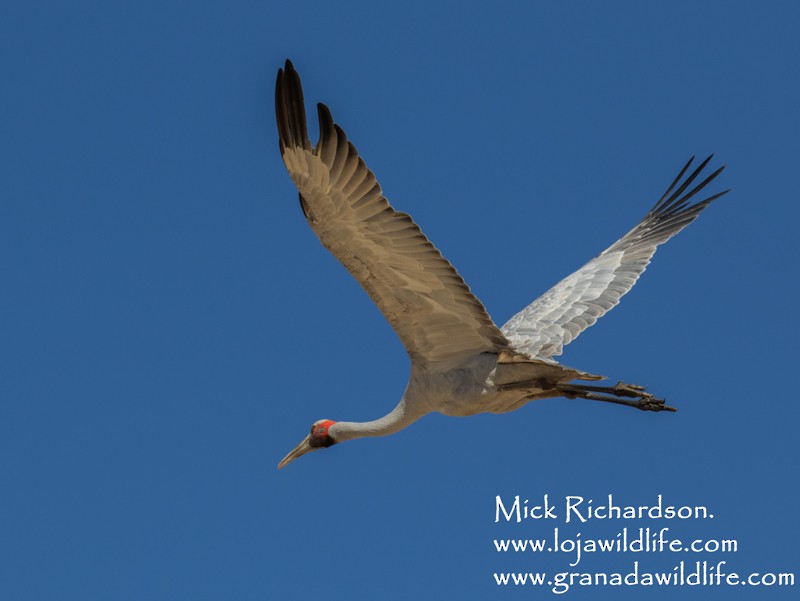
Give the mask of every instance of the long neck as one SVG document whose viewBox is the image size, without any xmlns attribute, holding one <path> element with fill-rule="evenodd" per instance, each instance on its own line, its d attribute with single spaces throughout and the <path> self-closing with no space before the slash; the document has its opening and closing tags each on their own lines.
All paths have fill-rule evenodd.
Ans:
<svg viewBox="0 0 800 601">
<path fill-rule="evenodd" d="M 374 421 L 364 422 L 336 422 L 330 429 L 331 436 L 338 442 L 364 437 L 373 437 L 389 435 L 406 427 L 430 411 L 408 402 L 404 396 L 395 408 L 387 415 Z"/>
</svg>

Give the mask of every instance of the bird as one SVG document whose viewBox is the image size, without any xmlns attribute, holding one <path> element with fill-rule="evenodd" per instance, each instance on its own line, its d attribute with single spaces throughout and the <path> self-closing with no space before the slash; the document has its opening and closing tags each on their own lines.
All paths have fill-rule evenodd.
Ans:
<svg viewBox="0 0 800 601">
<path fill-rule="evenodd" d="M 408 214 L 395 210 L 384 196 L 377 180 L 324 103 L 318 103 L 319 139 L 314 147 L 309 140 L 301 80 L 290 59 L 277 73 L 275 104 L 280 154 L 297 191 L 303 215 L 323 245 L 344 265 L 381 311 L 405 347 L 411 363 L 408 385 L 395 408 L 379 419 L 362 423 L 322 419 L 314 422 L 305 438 L 277 464 L 279 470 L 306 453 L 358 438 L 390 435 L 432 412 L 453 416 L 511 412 L 535 400 L 558 397 L 587 399 L 625 405 L 647 411 L 676 411 L 662 399 L 656 398 L 642 386 L 620 382 L 613 386 L 585 384 L 605 377 L 566 366 L 555 360 L 566 346 L 621 300 L 646 268 L 657 248 L 696 219 L 711 203 L 731 190 L 725 190 L 698 201 L 691 201 L 724 170 L 725 164 L 695 183 L 714 155 L 708 157 L 692 170 L 693 156 L 642 220 L 615 243 L 518 312 L 499 328 L 453 266 L 443 257 Z"/>
</svg>

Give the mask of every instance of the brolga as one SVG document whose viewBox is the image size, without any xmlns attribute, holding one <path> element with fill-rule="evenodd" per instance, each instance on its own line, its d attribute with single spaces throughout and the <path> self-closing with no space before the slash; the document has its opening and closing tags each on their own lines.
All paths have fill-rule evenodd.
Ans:
<svg viewBox="0 0 800 601">
<path fill-rule="evenodd" d="M 451 416 L 511 412 L 531 401 L 554 397 L 581 398 L 620 404 L 648 411 L 675 411 L 640 386 L 620 382 L 613 386 L 579 383 L 601 380 L 600 376 L 565 366 L 552 359 L 570 342 L 614 306 L 643 273 L 657 247 L 685 228 L 711 203 L 729 190 L 692 202 L 696 195 L 718 176 L 724 166 L 701 178 L 711 156 L 690 171 L 693 158 L 685 165 L 661 198 L 637 225 L 606 250 L 560 282 L 498 328 L 454 268 L 430 242 L 408 214 L 395 211 L 384 196 L 374 176 L 324 104 L 318 104 L 319 140 L 315 147 L 309 142 L 301 81 L 289 60 L 278 72 L 276 87 L 276 113 L 281 156 L 297 189 L 303 214 L 323 245 L 347 268 L 382 312 L 406 348 L 411 361 L 409 384 L 396 407 L 381 419 L 360 423 L 324 419 L 314 422 L 307 437 L 277 464 L 279 469 L 308 452 L 353 439 L 393 434 L 432 411 Z"/>
</svg>

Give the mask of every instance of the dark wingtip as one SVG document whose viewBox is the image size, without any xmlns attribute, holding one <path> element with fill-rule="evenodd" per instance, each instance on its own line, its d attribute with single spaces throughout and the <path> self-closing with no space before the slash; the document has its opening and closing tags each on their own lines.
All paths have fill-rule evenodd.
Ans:
<svg viewBox="0 0 800 601">
<path fill-rule="evenodd" d="M 322 121 L 323 119 L 332 123 L 333 123 L 332 115 L 328 106 L 321 102 L 317 103 L 318 115 L 319 119 Z"/>
<path fill-rule="evenodd" d="M 279 68 L 276 79 L 275 90 L 275 106 L 276 118 L 279 136 L 279 147 L 282 154 L 288 137 L 288 132 L 286 126 L 286 111 L 284 101 L 285 74 L 284 69 Z"/>
<path fill-rule="evenodd" d="M 675 188 L 683 177 L 694 160 L 694 156 L 688 161 L 662 197 L 651 210 L 650 215 L 665 218 L 679 214 L 691 208 L 688 204 L 691 198 L 711 182 L 725 169 L 726 165 L 721 166 L 699 183 L 687 191 L 689 187 L 708 164 L 714 156 L 713 152 L 700 163 L 676 189 Z M 705 206 L 712 200 L 718 198 L 725 193 L 720 193 L 699 203 Z"/>
<path fill-rule="evenodd" d="M 330 168 L 333 164 L 337 145 L 336 133 L 333 120 L 330 111 L 326 105 L 318 102 L 317 106 L 320 136 L 315 151 Z"/>
<path fill-rule="evenodd" d="M 732 191 L 732 188 L 729 188 L 710 197 L 703 202 L 709 203 L 723 196 Z"/>
<path fill-rule="evenodd" d="M 290 60 L 286 59 L 284 69 L 279 69 L 276 82 L 276 93 L 275 97 L 276 115 L 278 127 L 280 148 L 282 153 L 286 147 L 301 147 L 310 148 L 307 131 L 303 94 L 300 79 Z"/>
<path fill-rule="evenodd" d="M 663 208 L 663 206 L 669 202 L 668 198 L 678 183 L 696 158 L 696 155 L 692 155 L 682 168 L 679 173 L 659 200 L 649 213 L 654 214 L 658 212 Z"/>
</svg>

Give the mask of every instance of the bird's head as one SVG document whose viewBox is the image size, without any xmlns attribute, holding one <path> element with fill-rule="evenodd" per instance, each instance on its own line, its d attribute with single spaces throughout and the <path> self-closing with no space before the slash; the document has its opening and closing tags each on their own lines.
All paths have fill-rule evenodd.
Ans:
<svg viewBox="0 0 800 601">
<path fill-rule="evenodd" d="M 295 448 L 280 461 L 277 467 L 280 469 L 299 457 L 307 453 L 318 449 L 330 447 L 338 441 L 333 438 L 330 433 L 330 427 L 337 422 L 326 419 L 316 421 L 312 424 L 310 432 Z"/>
</svg>

